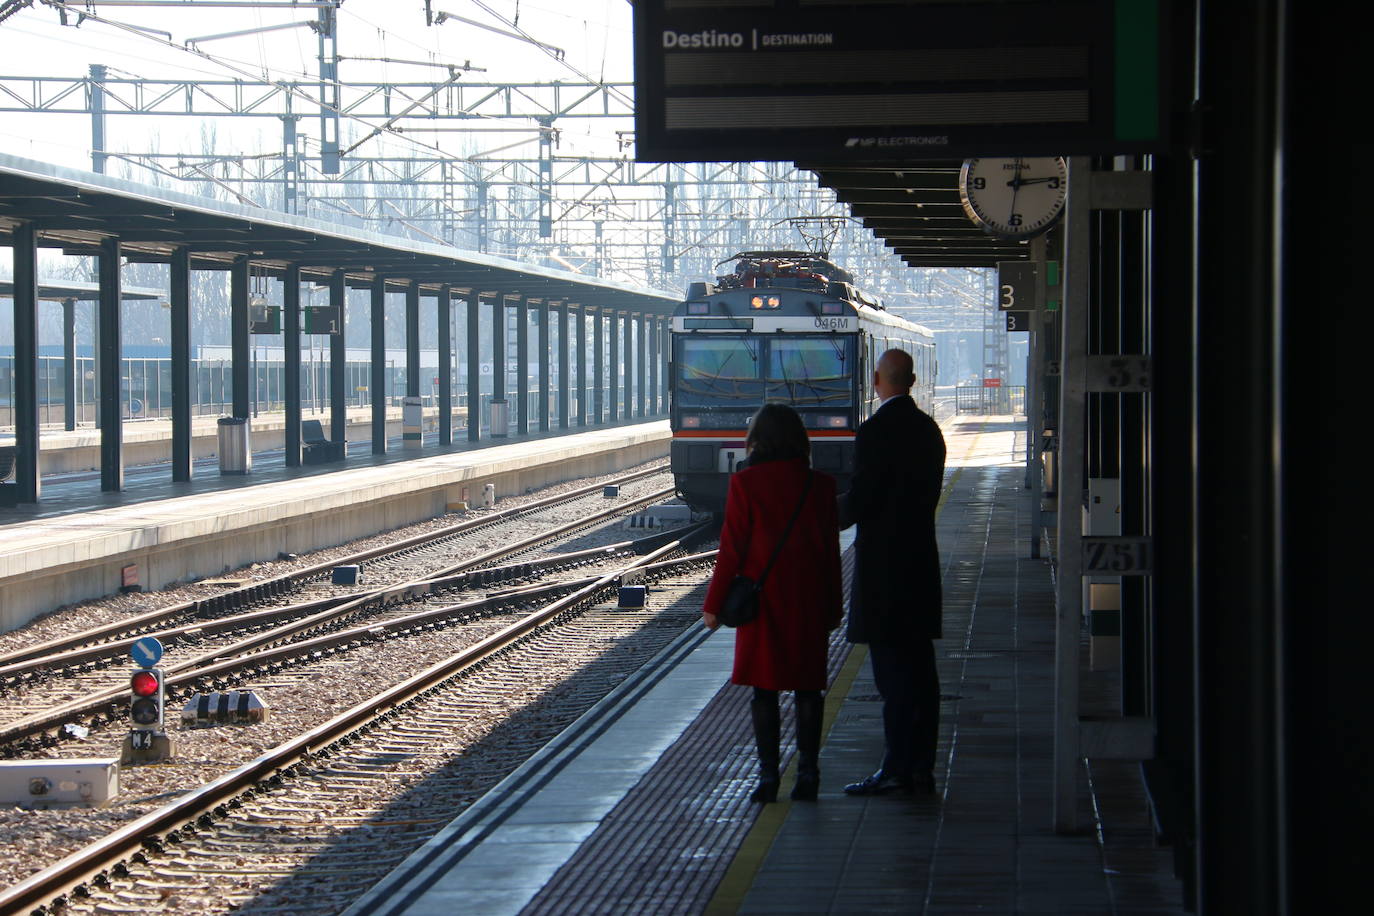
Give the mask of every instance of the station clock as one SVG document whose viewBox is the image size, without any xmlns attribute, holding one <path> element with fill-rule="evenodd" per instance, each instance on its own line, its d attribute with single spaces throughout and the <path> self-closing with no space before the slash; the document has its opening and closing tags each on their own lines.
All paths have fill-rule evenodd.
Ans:
<svg viewBox="0 0 1374 916">
<path fill-rule="evenodd" d="M 1063 157 L 1032 157 L 1028 158 L 974 158 L 965 161 L 960 171 L 959 186 L 961 203 L 969 219 L 992 235 L 1012 239 L 1030 238 L 1047 230 L 1063 211 L 1067 190 L 1067 167 Z"/>
</svg>

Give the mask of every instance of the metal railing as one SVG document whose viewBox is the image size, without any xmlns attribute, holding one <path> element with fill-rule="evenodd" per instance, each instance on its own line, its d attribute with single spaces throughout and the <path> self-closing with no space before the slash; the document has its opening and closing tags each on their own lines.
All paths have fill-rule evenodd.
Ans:
<svg viewBox="0 0 1374 916">
<path fill-rule="evenodd" d="M 124 419 L 168 418 L 172 413 L 171 359 L 128 357 L 121 361 L 121 404 Z M 193 416 L 226 416 L 232 414 L 232 377 L 229 359 L 191 359 Z M 39 425 L 60 428 L 66 423 L 65 407 L 67 380 L 62 356 L 40 356 L 38 370 Z M 255 360 L 249 372 L 251 414 L 284 411 L 285 367 L 281 360 Z M 94 357 L 77 357 L 73 375 L 74 427 L 94 427 L 98 421 L 97 373 Z M 304 409 L 324 412 L 329 409 L 329 363 L 303 360 L 301 367 L 301 398 Z M 346 404 L 351 407 L 370 405 L 370 368 L 367 362 L 351 361 L 346 364 Z M 0 430 L 14 428 L 14 357 L 0 357 Z M 388 364 L 385 371 L 385 396 L 387 403 L 398 407 L 406 389 L 405 367 Z M 466 365 L 453 369 L 452 388 L 454 407 L 467 406 Z M 427 407 L 438 403 L 438 385 L 431 366 L 423 370 L 422 401 Z M 536 389 L 529 392 L 528 414 L 530 430 L 537 430 L 540 392 Z M 569 391 L 569 412 L 572 425 L 577 426 L 581 418 L 580 388 Z M 633 413 L 627 413 L 622 379 L 617 396 L 620 417 L 638 416 L 639 392 L 634 392 Z M 547 394 L 550 425 L 558 427 L 557 388 Z M 512 378 L 506 399 L 511 403 L 511 427 L 513 431 L 519 409 Z M 490 391 L 481 394 L 482 427 L 489 426 Z M 600 403 L 610 407 L 610 388 L 604 385 Z M 666 397 L 660 394 L 658 416 L 667 412 Z M 588 399 L 595 399 L 596 391 L 588 389 Z"/>
<path fill-rule="evenodd" d="M 1010 386 L 990 387 L 960 386 L 955 389 L 956 414 L 997 415 L 1025 415 L 1025 386 Z"/>
</svg>

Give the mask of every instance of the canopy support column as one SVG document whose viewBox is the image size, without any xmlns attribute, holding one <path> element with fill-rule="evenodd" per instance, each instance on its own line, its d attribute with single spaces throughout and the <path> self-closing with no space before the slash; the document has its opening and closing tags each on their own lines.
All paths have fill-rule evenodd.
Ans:
<svg viewBox="0 0 1374 916">
<path fill-rule="evenodd" d="M 345 274 L 344 270 L 337 270 L 330 276 L 329 287 L 330 307 L 336 318 L 336 332 L 330 336 L 330 438 L 332 442 L 344 443 L 342 454 L 346 457 L 347 395 L 346 308 L 347 300 Z"/>
<path fill-rule="evenodd" d="M 37 234 L 33 223 L 22 222 L 14 227 L 12 235 L 13 270 L 14 374 L 15 433 L 16 437 L 15 470 L 18 503 L 37 503 L 41 492 L 39 459 L 40 453 L 40 429 L 38 405 L 38 321 Z"/>
<path fill-rule="evenodd" d="M 302 462 L 301 431 L 302 414 L 300 372 L 301 368 L 301 349 L 300 268 L 295 263 L 286 265 L 283 281 L 284 322 L 283 327 L 284 362 L 285 466 L 289 468 L 300 467 Z"/>
<path fill-rule="evenodd" d="M 103 492 L 118 492 L 124 489 L 124 475 L 122 443 L 121 386 L 122 352 L 121 347 L 121 247 L 118 239 L 109 238 L 102 241 L 99 259 L 99 411 L 101 434 L 101 487 Z M 243 312 L 245 338 L 247 329 L 246 281 L 243 286 L 244 307 Z M 244 361 L 243 400 L 246 416 L 246 353 Z M 235 371 L 235 400 L 237 405 L 239 390 L 238 371 Z M 244 273 L 246 279 L 246 258 Z"/>
<path fill-rule="evenodd" d="M 387 414 L 385 329 L 386 315 L 386 282 L 384 277 L 376 275 L 371 286 L 370 370 L 372 455 L 383 455 L 387 453 Z"/>
<path fill-rule="evenodd" d="M 175 249 L 171 255 L 169 283 L 171 343 L 172 419 L 172 479 L 176 482 L 189 482 L 193 475 L 192 440 L 192 398 L 190 311 L 190 250 L 183 246 Z"/>
</svg>

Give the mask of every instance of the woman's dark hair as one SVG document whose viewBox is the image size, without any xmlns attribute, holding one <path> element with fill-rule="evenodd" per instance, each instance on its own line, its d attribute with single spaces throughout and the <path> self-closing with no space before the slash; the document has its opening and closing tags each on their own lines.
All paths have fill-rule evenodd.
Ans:
<svg viewBox="0 0 1374 916">
<path fill-rule="evenodd" d="M 765 404 L 752 419 L 745 444 L 749 450 L 748 460 L 750 465 L 779 460 L 810 459 L 809 440 L 800 415 L 788 405 L 779 403 Z"/>
</svg>

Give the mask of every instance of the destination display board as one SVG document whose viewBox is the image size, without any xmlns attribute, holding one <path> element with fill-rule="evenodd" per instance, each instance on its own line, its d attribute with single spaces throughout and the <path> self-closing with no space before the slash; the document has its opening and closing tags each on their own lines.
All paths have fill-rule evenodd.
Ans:
<svg viewBox="0 0 1374 916">
<path fill-rule="evenodd" d="M 1003 156 L 1107 155 L 1158 150 L 1164 139 L 1160 103 L 1162 14 L 1158 0 L 965 0 L 956 3 L 907 0 L 635 0 L 636 157 L 643 161 L 801 160 L 834 163 Z"/>
</svg>

